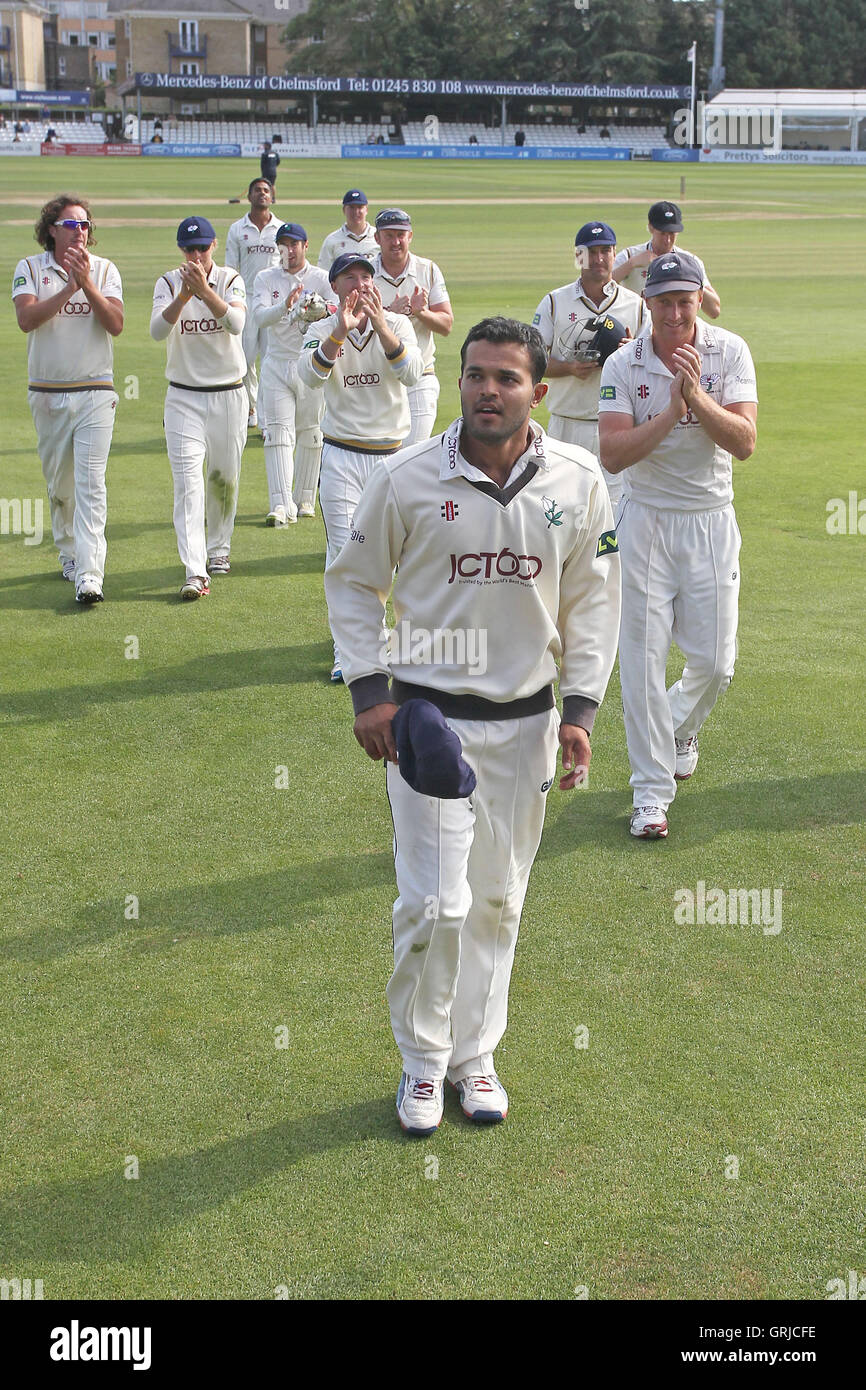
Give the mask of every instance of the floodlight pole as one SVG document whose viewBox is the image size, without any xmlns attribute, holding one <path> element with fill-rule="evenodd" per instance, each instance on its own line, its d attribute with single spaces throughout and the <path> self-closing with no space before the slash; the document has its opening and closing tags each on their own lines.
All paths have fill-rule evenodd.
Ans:
<svg viewBox="0 0 866 1390">
<path fill-rule="evenodd" d="M 723 90 L 725 83 L 725 69 L 723 65 L 724 11 L 724 0 L 716 0 L 714 31 L 714 41 L 713 64 L 709 74 L 709 94 L 711 98 Z"/>
</svg>

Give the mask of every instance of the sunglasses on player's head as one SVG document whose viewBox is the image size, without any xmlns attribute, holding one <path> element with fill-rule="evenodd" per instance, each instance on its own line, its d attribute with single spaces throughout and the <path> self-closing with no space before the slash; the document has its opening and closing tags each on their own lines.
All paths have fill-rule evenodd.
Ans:
<svg viewBox="0 0 866 1390">
<path fill-rule="evenodd" d="M 64 228 L 69 230 L 92 229 L 92 223 L 86 219 L 71 219 L 67 218 L 54 223 L 54 228 Z"/>
</svg>

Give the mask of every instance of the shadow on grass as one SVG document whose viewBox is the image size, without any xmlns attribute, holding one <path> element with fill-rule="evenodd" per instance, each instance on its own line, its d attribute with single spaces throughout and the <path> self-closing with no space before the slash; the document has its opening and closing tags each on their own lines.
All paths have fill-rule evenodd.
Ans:
<svg viewBox="0 0 866 1390">
<path fill-rule="evenodd" d="M 53 610 L 61 615 L 81 609 L 75 605 L 73 585 L 60 579 L 59 567 L 32 574 L 22 574 L 0 579 L 0 606 L 8 610 Z M 112 572 L 109 565 L 104 584 L 105 600 L 171 603 L 185 609 L 193 606 L 180 603 L 178 596 L 184 573 L 178 560 L 161 568 L 126 572 Z M 233 556 L 231 576 L 214 581 L 211 597 L 218 598 L 225 585 L 237 586 L 245 579 L 292 577 L 303 574 L 322 575 L 325 565 L 325 552 L 300 553 L 282 550 L 271 555 L 252 559 L 238 559 Z M 155 525 L 151 528 L 143 524 L 139 529 L 165 529 Z"/>
<path fill-rule="evenodd" d="M 665 841 L 634 840 L 627 831 L 631 804 L 629 789 L 575 792 L 554 823 L 547 824 L 538 857 L 542 859 L 578 851 L 587 844 L 630 849 L 638 854 L 689 848 L 739 831 L 780 834 L 819 830 L 827 826 L 856 825 L 866 821 L 866 775 L 858 770 L 805 777 L 765 779 L 701 788 L 698 782 L 681 790 L 668 812 L 670 838 Z"/>
<path fill-rule="evenodd" d="M 136 672 L 134 677 L 121 681 L 8 693 L 3 696 L 4 717 L 18 722 L 31 723 L 74 720 L 87 717 L 99 706 L 122 704 L 142 700 L 273 685 L 280 686 L 309 682 L 327 684 L 327 669 L 332 659 L 332 646 L 323 642 L 294 646 L 265 648 L 197 656 L 181 664 L 161 667 L 151 672 Z M 83 610 L 73 603 L 73 611 L 92 614 L 99 609 Z"/>
<path fill-rule="evenodd" d="M 165 1231 L 216 1207 L 310 1157 L 350 1147 L 373 1138 L 404 1146 L 411 1142 L 400 1135 L 395 1122 L 393 1094 L 281 1123 L 196 1152 L 149 1161 L 141 1154 L 138 1180 L 126 1180 L 119 1158 L 114 1172 L 76 1181 L 54 1182 L 21 1189 L 0 1198 L 0 1246 L 6 1260 L 127 1261 L 140 1258 Z"/>
<path fill-rule="evenodd" d="M 394 884 L 393 854 L 385 852 L 326 857 L 312 864 L 294 865 L 243 879 L 188 885 L 170 892 L 149 894 L 142 900 L 140 921 L 124 920 L 124 900 L 120 896 L 87 905 L 72 924 L 31 930 L 0 941 L 0 960 L 46 961 L 77 953 L 85 948 L 123 940 L 124 950 L 130 942 L 138 952 L 168 952 L 175 942 L 287 928 L 296 923 L 308 921 L 336 898 L 350 898 L 369 888 Z"/>
</svg>

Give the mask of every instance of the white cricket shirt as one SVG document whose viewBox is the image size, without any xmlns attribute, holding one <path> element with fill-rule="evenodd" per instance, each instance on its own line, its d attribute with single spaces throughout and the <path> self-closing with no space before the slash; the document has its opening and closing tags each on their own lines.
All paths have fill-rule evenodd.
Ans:
<svg viewBox="0 0 866 1390">
<path fill-rule="evenodd" d="M 318 266 L 327 272 L 338 257 L 349 252 L 361 254 L 371 260 L 379 250 L 379 246 L 375 239 L 375 227 L 369 224 L 361 235 L 351 232 L 345 224 L 324 239 L 318 258 Z"/>
<path fill-rule="evenodd" d="M 424 363 L 411 322 L 405 316 L 385 313 L 386 323 L 403 345 L 397 356 L 389 361 L 378 336 L 368 323 L 363 334 L 353 330 L 341 345 L 333 367 L 317 349 L 334 328 L 335 316 L 310 325 L 297 368 L 298 377 L 308 386 L 325 390 L 325 405 L 322 426 L 323 436 L 332 443 L 371 453 L 394 452 L 409 434 L 411 418 L 406 388 L 417 383 L 423 374 Z"/>
<path fill-rule="evenodd" d="M 549 354 L 561 359 L 573 360 L 578 349 L 589 344 L 596 330 L 590 326 L 598 317 L 608 312 L 629 329 L 635 339 L 648 321 L 648 312 L 639 296 L 611 281 L 605 286 L 601 304 L 597 307 L 584 295 L 580 279 L 548 293 L 538 307 L 532 323 L 538 328 Z M 551 414 L 586 420 L 596 420 L 598 413 L 598 399 L 600 372 L 596 371 L 583 380 L 572 376 L 549 379 L 547 401 Z"/>
<path fill-rule="evenodd" d="M 410 253 L 403 271 L 396 277 L 391 276 L 383 269 L 381 251 L 373 260 L 375 282 L 385 307 L 398 296 L 411 296 L 417 287 L 426 290 L 428 295 L 428 307 L 448 301 L 448 294 L 442 273 L 438 266 L 430 260 L 418 257 Z M 411 320 L 424 361 L 426 372 L 431 375 L 434 370 L 435 348 L 435 333 L 413 316 Z"/>
<path fill-rule="evenodd" d="M 457 420 L 440 436 L 401 451 L 372 472 L 354 515 L 352 535 L 324 575 L 330 621 L 347 683 L 372 675 L 385 675 L 454 694 L 470 694 L 501 703 L 529 696 L 559 678 L 560 692 L 601 703 L 616 654 L 620 607 L 619 559 L 609 498 L 596 458 L 585 449 L 553 440 L 533 423 L 531 443 L 502 491 L 464 461 L 460 451 L 462 420 Z M 383 606 L 391 587 L 399 649 L 392 658 L 381 642 Z M 460 633 L 484 638 L 483 661 L 476 641 L 473 662 L 461 659 Z M 455 635 L 452 641 L 435 640 L 436 631 Z"/>
<path fill-rule="evenodd" d="M 317 292 L 327 301 L 336 299 L 325 272 L 306 263 L 297 275 L 287 272 L 280 266 L 261 271 L 256 277 L 251 300 L 250 311 L 255 318 L 266 355 L 292 361 L 297 360 L 306 336 L 309 325 L 301 321 L 290 323 L 285 300 L 299 284 L 307 292 Z"/>
<path fill-rule="evenodd" d="M 263 229 L 257 228 L 248 215 L 229 226 L 225 249 L 225 265 L 240 271 L 249 297 L 252 293 L 256 275 L 266 269 L 279 264 L 279 249 L 275 242 L 276 233 L 283 222 L 272 213 Z"/>
<path fill-rule="evenodd" d="M 648 269 L 648 265 L 642 265 L 633 270 L 619 283 L 640 296 L 644 293 Z M 630 247 L 618 253 L 613 262 L 614 269 L 621 266 L 632 256 L 651 247 L 651 240 L 647 242 Z M 694 253 L 686 252 L 696 260 L 702 273 L 704 286 L 708 282 L 704 264 Z M 677 254 L 686 249 L 675 244 L 673 252 Z"/>
<path fill-rule="evenodd" d="M 632 499 L 654 508 L 688 511 L 708 510 L 728 504 L 733 500 L 732 455 L 714 442 L 690 410 L 648 456 L 621 472 Z M 651 328 L 637 339 L 610 355 L 602 370 L 599 412 L 631 414 L 637 427 L 665 410 L 669 404 L 672 375 L 653 350 Z M 697 319 L 695 345 L 701 355 L 701 386 L 721 407 L 736 402 L 757 402 L 755 369 L 749 349 L 741 337 Z"/>
<path fill-rule="evenodd" d="M 155 286 L 150 332 L 157 341 L 167 340 L 166 379 L 179 385 L 197 388 L 212 388 L 241 382 L 246 372 L 246 361 L 241 340 L 246 312 L 246 287 L 237 269 L 212 265 L 206 283 L 229 305 L 227 314 L 219 321 L 201 299 L 194 297 L 184 306 L 177 322 L 170 326 L 163 317 L 163 312 L 183 287 L 178 268 L 161 275 Z"/>
<path fill-rule="evenodd" d="M 83 291 L 79 289 L 52 318 L 28 333 L 28 373 L 30 386 L 35 389 L 60 391 L 92 389 L 96 386 L 111 387 L 113 379 L 113 339 L 97 318 Z M 69 275 L 57 263 L 51 250 L 45 250 L 42 254 L 22 259 L 15 268 L 12 291 L 13 300 L 23 294 L 34 295 L 40 300 L 51 298 L 69 283 Z M 90 255 L 91 277 L 98 291 L 105 297 L 122 301 L 122 288 L 120 276 L 114 264 L 106 259 Z"/>
</svg>

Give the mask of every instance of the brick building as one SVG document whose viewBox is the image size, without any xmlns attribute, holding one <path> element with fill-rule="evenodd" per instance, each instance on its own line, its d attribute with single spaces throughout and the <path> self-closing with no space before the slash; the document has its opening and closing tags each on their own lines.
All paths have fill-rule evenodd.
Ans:
<svg viewBox="0 0 866 1390">
<path fill-rule="evenodd" d="M 190 0 L 180 9 L 177 0 L 108 0 L 108 10 L 116 24 L 117 93 L 122 97 L 131 94 L 133 74 L 141 72 L 196 76 L 215 74 L 279 75 L 285 71 L 286 50 L 279 39 L 289 19 L 306 9 L 308 0 L 289 0 L 279 5 L 273 0 Z M 167 93 L 149 90 L 141 96 L 150 114 L 194 114 L 253 108 L 250 99 L 229 96 L 217 98 L 196 93 Z"/>
</svg>

